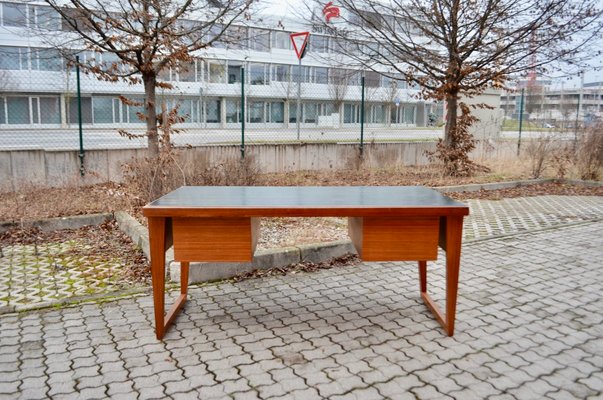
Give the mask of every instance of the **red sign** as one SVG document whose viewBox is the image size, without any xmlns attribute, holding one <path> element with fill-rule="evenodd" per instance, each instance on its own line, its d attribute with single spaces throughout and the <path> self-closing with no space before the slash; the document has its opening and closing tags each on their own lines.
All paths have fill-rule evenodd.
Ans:
<svg viewBox="0 0 603 400">
<path fill-rule="evenodd" d="M 303 58 L 305 54 L 309 36 L 309 32 L 302 32 L 290 34 L 290 38 L 293 44 L 294 49 L 298 58 L 299 59 Z"/>
<path fill-rule="evenodd" d="M 340 17 L 340 9 L 336 6 L 333 5 L 333 2 L 328 2 L 323 8 L 323 14 L 325 17 L 327 23 L 329 23 L 331 18 L 336 18 Z"/>
</svg>

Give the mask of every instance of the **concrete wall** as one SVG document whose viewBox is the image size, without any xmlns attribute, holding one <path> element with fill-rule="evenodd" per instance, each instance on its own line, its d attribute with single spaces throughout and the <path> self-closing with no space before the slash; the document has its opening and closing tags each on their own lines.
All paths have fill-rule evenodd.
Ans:
<svg viewBox="0 0 603 400">
<path fill-rule="evenodd" d="M 123 164 L 137 157 L 144 157 L 147 152 L 143 149 L 116 149 L 112 150 L 90 150 L 85 153 L 85 161 L 86 173 L 84 177 L 80 177 L 78 151 L 54 151 L 34 150 L 0 151 L 0 191 L 4 192 L 24 189 L 34 186 L 60 187 L 86 185 L 110 181 L 119 182 L 123 179 L 122 170 Z M 367 167 L 378 168 L 396 165 L 423 165 L 429 163 L 424 151 L 435 149 L 435 142 L 408 142 L 404 143 L 370 143 L 365 145 L 363 160 L 359 156 L 358 145 L 329 143 L 309 144 L 251 145 L 246 148 L 246 154 L 258 162 L 262 172 L 271 172 L 355 168 L 362 164 Z M 221 163 L 229 159 L 238 159 L 240 155 L 239 146 L 204 146 L 183 150 L 188 157 L 205 160 L 210 165 Z M 514 145 L 509 142 L 488 140 L 480 143 L 473 156 L 479 160 L 494 157 L 513 157 L 515 149 Z"/>
</svg>

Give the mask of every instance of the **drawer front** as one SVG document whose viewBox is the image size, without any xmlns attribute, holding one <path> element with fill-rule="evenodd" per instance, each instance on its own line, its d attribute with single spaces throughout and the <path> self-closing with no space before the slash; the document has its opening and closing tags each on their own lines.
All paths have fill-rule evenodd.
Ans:
<svg viewBox="0 0 603 400">
<path fill-rule="evenodd" d="M 252 260 L 257 240 L 257 231 L 259 227 L 259 221 L 254 218 L 173 218 L 172 223 L 173 230 L 174 256 L 176 261 L 225 262 L 248 262 Z"/>
<path fill-rule="evenodd" d="M 404 261 L 433 260 L 437 259 L 437 250 L 439 234 L 439 217 L 354 217 L 349 219 L 348 228 L 351 237 L 362 260 L 369 261 Z"/>
</svg>

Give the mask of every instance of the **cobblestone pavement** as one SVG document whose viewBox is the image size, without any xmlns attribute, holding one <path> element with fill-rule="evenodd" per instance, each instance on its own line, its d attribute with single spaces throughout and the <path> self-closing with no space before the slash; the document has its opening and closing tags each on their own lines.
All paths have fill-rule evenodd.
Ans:
<svg viewBox="0 0 603 400">
<path fill-rule="evenodd" d="M 45 243 L 35 247 L 31 245 L 19 245 L 3 247 L 0 259 L 0 313 L 33 308 L 44 306 L 79 296 L 107 294 L 126 288 L 136 290 L 137 286 L 125 285 L 119 274 L 126 260 L 115 257 L 111 259 L 100 259 L 94 256 L 71 255 L 71 250 L 82 245 L 73 240 L 59 243 Z M 555 226 L 572 222 L 603 218 L 603 198 L 591 196 L 539 196 L 539 197 L 504 199 L 495 201 L 487 200 L 468 200 L 472 214 L 465 219 L 464 230 L 465 239 L 479 239 L 496 235 L 513 233 L 538 228 Z M 341 219 L 339 225 L 334 225 L 334 231 L 340 230 L 340 239 L 347 238 L 347 220 Z"/>
<path fill-rule="evenodd" d="M 471 213 L 469 217 L 465 218 L 464 229 L 464 239 L 478 239 L 496 235 L 508 234 L 541 228 L 556 226 L 579 221 L 585 221 L 603 218 L 603 197 L 591 196 L 567 196 L 550 195 L 544 196 L 509 198 L 498 200 L 469 200 L 465 201 L 470 207 Z"/>
<path fill-rule="evenodd" d="M 365 263 L 355 266 L 233 283 L 226 282 L 191 288 L 188 303 L 161 343 L 154 338 L 152 327 L 152 301 L 148 295 L 110 302 L 0 316 L 0 399 L 24 398 L 209 399 L 217 398 L 252 399 L 284 398 L 289 399 L 594 399 L 603 397 L 603 222 L 584 223 L 470 243 L 464 246 L 455 337 L 446 337 L 420 298 L 416 263 Z M 437 263 L 429 263 L 430 290 L 437 302 L 443 301 L 442 257 Z"/>
<path fill-rule="evenodd" d="M 94 254 L 92 250 L 90 255 L 74 254 L 74 249 L 78 249 L 79 253 L 91 246 L 80 243 L 75 240 L 60 242 L 42 243 L 38 245 L 25 245 L 19 244 L 2 247 L 2 255 L 0 259 L 0 313 L 5 309 L 12 311 L 27 308 L 46 306 L 61 300 L 82 296 L 104 294 L 136 286 L 123 282 L 122 271 L 127 261 L 123 257 L 117 256 L 108 259 Z"/>
</svg>

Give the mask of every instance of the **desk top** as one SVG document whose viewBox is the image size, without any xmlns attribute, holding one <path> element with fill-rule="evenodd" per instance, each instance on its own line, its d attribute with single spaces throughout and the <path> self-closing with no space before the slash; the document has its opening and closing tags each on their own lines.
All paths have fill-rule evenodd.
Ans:
<svg viewBox="0 0 603 400">
<path fill-rule="evenodd" d="M 418 186 L 306 186 L 284 187 L 236 186 L 183 186 L 154 201 L 143 208 L 143 214 L 148 217 L 157 216 L 165 217 L 178 216 L 203 217 L 265 217 L 288 216 L 380 216 L 437 215 L 469 215 L 469 208 L 465 204 L 451 199 L 432 189 Z"/>
</svg>

